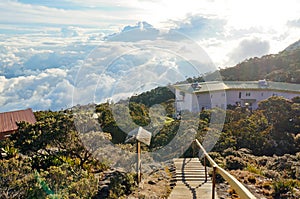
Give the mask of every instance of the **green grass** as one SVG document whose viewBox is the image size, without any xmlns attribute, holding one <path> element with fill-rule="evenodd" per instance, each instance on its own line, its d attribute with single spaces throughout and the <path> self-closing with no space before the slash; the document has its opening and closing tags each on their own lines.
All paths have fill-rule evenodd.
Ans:
<svg viewBox="0 0 300 199">
<path fill-rule="evenodd" d="M 165 122 L 163 123 L 168 124 L 169 124 L 173 122 L 175 120 L 173 118 L 167 117 L 165 118 Z"/>
<path fill-rule="evenodd" d="M 255 174 L 262 175 L 263 175 L 263 174 L 262 170 L 250 164 L 248 164 L 246 168 L 245 169 L 245 170 Z"/>
</svg>

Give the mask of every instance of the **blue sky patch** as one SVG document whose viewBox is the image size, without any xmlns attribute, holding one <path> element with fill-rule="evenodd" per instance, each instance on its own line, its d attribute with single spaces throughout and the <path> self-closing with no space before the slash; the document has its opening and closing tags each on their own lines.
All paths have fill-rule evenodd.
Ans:
<svg viewBox="0 0 300 199">
<path fill-rule="evenodd" d="M 81 10 L 83 7 L 77 4 L 75 4 L 69 1 L 59 0 L 18 0 L 18 2 L 26 4 L 36 5 L 48 7 L 53 8 L 69 10 Z"/>
</svg>

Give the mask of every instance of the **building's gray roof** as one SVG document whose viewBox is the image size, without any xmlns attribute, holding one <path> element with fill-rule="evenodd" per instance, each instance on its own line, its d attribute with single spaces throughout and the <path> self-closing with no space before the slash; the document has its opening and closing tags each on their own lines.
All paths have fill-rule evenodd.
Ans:
<svg viewBox="0 0 300 199">
<path fill-rule="evenodd" d="M 280 91 L 298 93 L 300 94 L 300 84 L 296 84 L 279 82 L 264 81 L 260 80 L 261 81 L 223 81 L 225 82 L 220 81 L 202 82 L 197 84 L 191 85 L 193 84 L 178 84 L 174 85 L 175 88 L 182 91 L 189 93 L 200 93 L 217 91 L 228 90 L 267 90 Z"/>
</svg>

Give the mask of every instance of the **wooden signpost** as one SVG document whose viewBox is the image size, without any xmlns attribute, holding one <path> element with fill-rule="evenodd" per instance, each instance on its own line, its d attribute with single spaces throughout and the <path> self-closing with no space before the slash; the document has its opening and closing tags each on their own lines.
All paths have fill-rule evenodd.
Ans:
<svg viewBox="0 0 300 199">
<path fill-rule="evenodd" d="M 135 140 L 137 144 L 137 149 L 136 147 L 137 153 L 137 168 L 136 166 L 137 174 L 137 182 L 140 183 L 141 181 L 141 143 L 143 143 L 147 145 L 148 146 L 150 145 L 152 133 L 146 130 L 141 127 L 139 127 L 135 129 L 128 133 L 128 135 L 126 138 L 125 143 L 133 142 Z"/>
</svg>

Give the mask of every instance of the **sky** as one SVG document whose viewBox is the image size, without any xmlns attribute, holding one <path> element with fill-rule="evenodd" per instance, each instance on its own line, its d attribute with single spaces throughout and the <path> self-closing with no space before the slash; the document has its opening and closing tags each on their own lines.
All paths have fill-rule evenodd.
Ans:
<svg viewBox="0 0 300 199">
<path fill-rule="evenodd" d="M 251 57 L 258 57 L 279 52 L 300 39 L 300 0 L 280 0 L 276 1 L 266 0 L 239 1 L 235 0 L 187 0 L 183 1 L 161 0 L 129 0 L 125 1 L 83 0 L 1 0 L 0 8 L 0 112 L 22 109 L 31 107 L 35 110 L 57 110 L 67 108 L 79 104 L 109 100 L 116 100 L 142 91 L 151 87 L 173 83 L 190 76 L 196 76 L 220 68 L 231 67 L 244 60 Z M 210 64 L 200 61 L 210 59 Z"/>
</svg>

